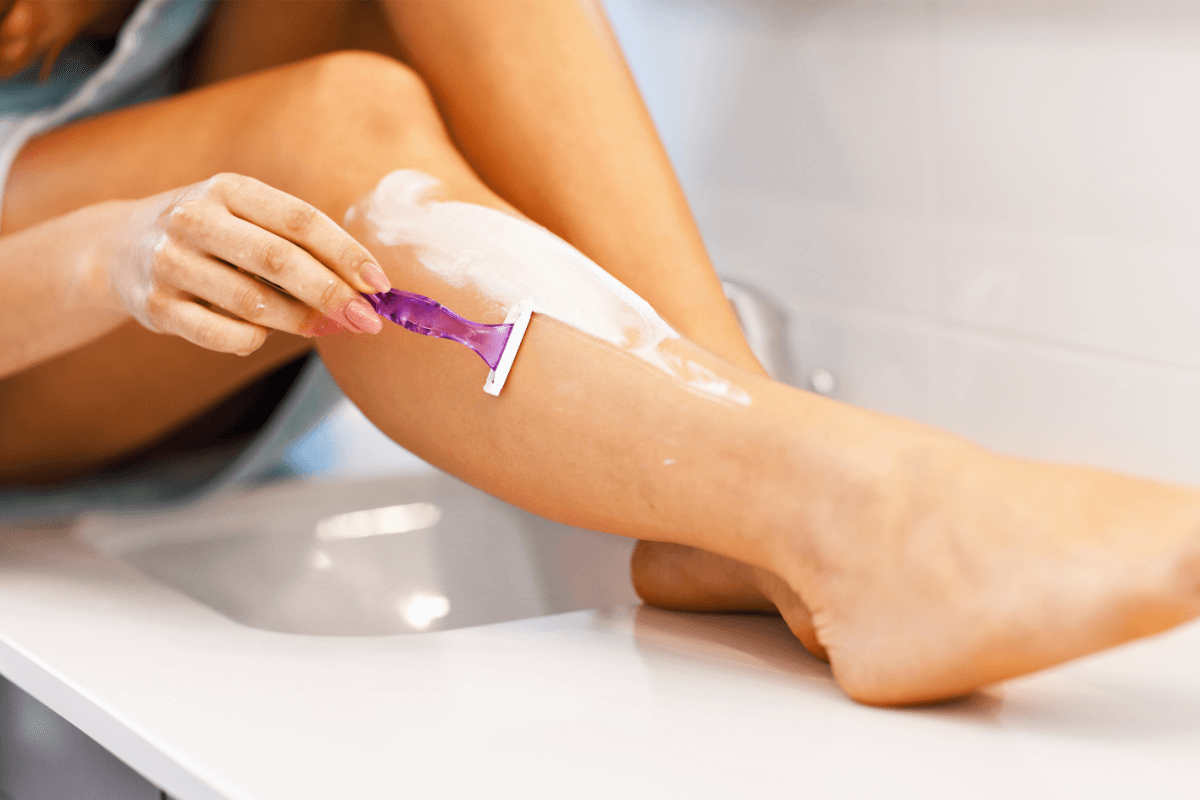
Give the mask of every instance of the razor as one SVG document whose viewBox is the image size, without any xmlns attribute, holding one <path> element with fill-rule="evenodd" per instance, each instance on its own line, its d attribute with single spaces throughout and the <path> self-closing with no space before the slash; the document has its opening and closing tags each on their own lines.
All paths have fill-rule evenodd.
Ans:
<svg viewBox="0 0 1200 800">
<path fill-rule="evenodd" d="M 531 319 L 533 307 L 529 301 L 521 300 L 511 307 L 504 322 L 500 324 L 483 324 L 466 319 L 428 297 L 396 289 L 385 292 L 363 295 L 379 315 L 408 330 L 422 335 L 448 339 L 460 343 L 477 353 L 491 370 L 483 388 L 486 393 L 498 397 L 505 384 Z"/>
</svg>

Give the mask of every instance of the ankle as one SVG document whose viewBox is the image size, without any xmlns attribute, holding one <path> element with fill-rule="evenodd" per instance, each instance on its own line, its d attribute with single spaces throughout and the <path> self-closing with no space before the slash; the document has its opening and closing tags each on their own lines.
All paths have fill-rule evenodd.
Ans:
<svg viewBox="0 0 1200 800">
<path fill-rule="evenodd" d="M 791 576 L 806 575 L 812 577 L 840 572 L 847 545 L 861 547 L 864 542 L 877 542 L 883 547 L 898 536 L 907 536 L 924 517 L 942 506 L 962 475 L 985 468 L 985 461 L 995 456 L 966 440 L 910 421 L 854 410 L 861 417 L 838 425 L 843 435 L 823 436 L 820 448 L 808 443 L 799 451 L 803 462 L 796 465 L 805 489 L 796 493 L 790 513 L 797 522 L 775 541 L 779 548 L 771 553 L 771 562 L 758 565 L 784 577 L 799 591 Z"/>
</svg>

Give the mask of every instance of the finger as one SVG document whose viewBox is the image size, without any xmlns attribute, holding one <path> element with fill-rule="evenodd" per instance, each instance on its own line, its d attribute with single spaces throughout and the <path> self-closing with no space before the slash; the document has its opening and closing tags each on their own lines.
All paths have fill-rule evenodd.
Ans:
<svg viewBox="0 0 1200 800">
<path fill-rule="evenodd" d="M 382 328 L 382 321 L 367 302 L 353 288 L 300 247 L 254 224 L 231 214 L 222 202 L 192 198 L 178 203 L 170 212 L 170 221 L 175 233 L 207 253 L 271 282 L 302 302 L 318 310 L 352 332 L 378 333 Z"/>
<path fill-rule="evenodd" d="M 0 15 L 3 19 L 0 23 L 0 40 L 7 42 L 19 39 L 32 39 L 34 24 L 34 10 L 28 1 L 6 3 L 6 7 L 0 9 Z"/>
<path fill-rule="evenodd" d="M 4 74 L 8 77 L 18 74 L 27 66 L 30 60 L 30 50 L 31 40 L 23 37 L 4 42 L 0 47 L 0 57 Z"/>
<path fill-rule="evenodd" d="M 160 332 L 174 334 L 205 349 L 246 356 L 258 349 L 264 343 L 269 332 L 266 328 L 244 321 L 230 318 L 203 307 L 193 300 L 182 298 L 174 298 L 164 301 L 166 305 L 156 326 Z"/>
<path fill-rule="evenodd" d="M 62 41 L 52 45 L 45 55 L 43 61 L 39 74 L 39 81 L 48 81 L 52 74 L 54 66 L 63 51 L 69 43 L 69 41 Z"/>
<path fill-rule="evenodd" d="M 17 2 L 9 9 L 0 27 L 0 73 L 6 78 L 19 73 L 26 68 L 36 55 L 35 10 L 31 2 Z"/>
<path fill-rule="evenodd" d="M 271 282 L 305 304 L 336 320 L 350 330 L 365 333 L 378 333 L 382 328 L 382 320 L 361 295 L 302 248 L 252 223 L 231 215 L 220 206 L 210 205 L 203 218 L 192 224 L 190 234 L 192 241 L 211 255 Z"/>
<path fill-rule="evenodd" d="M 4 36 L 7 32 L 9 21 L 7 17 L 17 0 L 0 0 L 0 36 Z"/>
<path fill-rule="evenodd" d="M 228 265 L 209 258 L 193 254 L 180 260 L 176 267 L 174 279 L 177 288 L 224 310 L 236 317 L 259 326 L 309 337 L 313 335 L 324 315 L 291 297 L 285 295 L 263 282 Z"/>
<path fill-rule="evenodd" d="M 38 53 L 42 55 L 42 63 L 39 80 L 45 81 L 51 76 L 55 64 L 61 54 L 71 42 L 77 39 L 88 24 L 104 13 L 103 7 L 92 4 L 76 2 L 58 4 L 58 13 L 47 15 L 39 31 Z M 44 0 L 38 4 L 44 12 L 47 7 Z"/>
<path fill-rule="evenodd" d="M 308 203 L 259 181 L 242 175 L 219 175 L 213 187 L 231 213 L 301 247 L 342 278 L 358 292 L 372 293 L 390 290 L 391 284 L 369 251 L 326 215 Z"/>
</svg>

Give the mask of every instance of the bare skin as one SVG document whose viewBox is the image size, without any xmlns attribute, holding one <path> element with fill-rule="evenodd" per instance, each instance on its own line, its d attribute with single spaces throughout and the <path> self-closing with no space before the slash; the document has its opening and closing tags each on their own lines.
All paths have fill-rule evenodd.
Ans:
<svg viewBox="0 0 1200 800">
<path fill-rule="evenodd" d="M 754 396 L 749 408 L 706 399 L 624 352 L 547 317 L 536 317 L 505 392 L 498 400 L 479 391 L 486 370 L 474 355 L 450 342 L 414 336 L 390 325 L 377 334 L 340 333 L 317 339 L 321 355 L 348 394 L 384 431 L 425 458 L 514 503 L 565 522 L 710 552 L 742 562 L 757 572 L 745 584 L 779 600 L 790 625 L 811 650 L 828 655 L 836 677 L 852 698 L 871 703 L 917 702 L 945 697 L 1169 627 L 1199 614 L 1200 493 L 1077 468 L 1040 465 L 995 456 L 935 430 L 841 405 L 776 384 L 682 339 L 672 346 Z M 163 192 L 199 184 L 220 171 L 250 176 L 338 218 L 388 171 L 413 167 L 441 178 L 447 197 L 515 213 L 513 208 L 481 182 L 452 145 L 420 80 L 399 65 L 378 57 L 350 54 L 318 59 L 92 120 L 42 138 L 23 153 L 5 209 L 6 231 L 27 231 L 34 239 L 0 238 L 49 253 L 71 252 L 71 236 L 35 239 L 44 226 L 71 226 L 64 201 L 97 209 L 79 222 L 86 260 L 111 263 L 126 248 L 125 236 Z M 45 409 L 30 404 L 31 373 L 72 392 L 119 395 L 110 373 L 94 370 L 90 384 L 52 370 L 53 357 L 4 381 L 3 428 L 45 420 Z M 473 291 L 446 285 L 408 257 L 365 243 L 393 283 L 439 298 L 466 316 L 486 319 L 488 309 Z M 179 338 L 165 339 L 127 321 L 75 354 L 129 331 L 125 359 L 150 355 L 149 342 L 177 342 L 181 355 L 197 348 Z M 304 351 L 311 342 L 281 331 L 244 359 L 212 352 L 213 362 L 251 363 L 276 340 L 287 343 L 262 360 Z M 188 372 L 159 355 L 160 374 L 185 380 Z M 242 179 L 228 177 L 216 189 L 229 192 Z M 66 418 L 83 435 L 97 426 Z M 104 297 L 94 311 L 111 314 L 111 297 Z M 215 380 L 238 384 L 228 373 L 214 369 Z M 69 202 L 56 187 L 78 187 Z M 112 197 L 148 198 L 102 204 Z"/>
<path fill-rule="evenodd" d="M 730 312 L 685 199 L 601 10 L 594 4 L 393 2 L 384 5 L 400 34 L 406 57 L 428 82 L 442 110 L 454 142 L 486 184 L 528 216 L 567 239 L 650 302 L 678 330 L 735 365 L 762 373 Z M 772 603 L 751 582 L 730 583 L 725 576 L 747 568 L 703 551 L 684 555 L 669 544 L 642 542 L 631 565 L 635 588 L 643 598 L 664 606 L 684 609 L 753 607 L 773 611 Z M 565 123 L 548 130 L 542 121 L 550 108 Z M 540 153 L 529 159 L 496 157 L 506 153 Z M 550 79 L 543 64 L 555 64 Z M 692 570 L 679 569 L 685 559 Z"/>
<path fill-rule="evenodd" d="M 78 36 L 102 38 L 114 34 L 135 3 L 131 0 L 56 0 L 52 2 L 38 2 L 34 0 L 4 0 L 0 6 L 0 79 L 4 79 L 20 72 L 38 59 L 42 59 L 41 76 L 48 75 L 62 49 Z"/>
<path fill-rule="evenodd" d="M 319 0 L 304 3 L 261 1 L 220 4 L 198 48 L 192 83 L 206 85 L 348 47 L 407 57 L 427 78 L 459 151 L 489 186 L 529 216 L 564 236 L 653 304 L 680 331 L 738 366 L 761 372 L 730 313 L 676 180 L 599 7 L 572 3 L 412 2 L 381 4 Z M 120 317 L 90 315 L 86 327 L 71 309 L 58 310 L 75 318 L 74 341 L 22 341 L 64 351 L 80 340 L 89 343 L 0 386 L 14 423 L 9 443 L 14 469 L 5 470 L 0 453 L 0 480 L 50 480 L 92 469 L 173 429 L 246 382 L 295 356 L 305 345 L 276 337 L 240 364 L 173 342 L 143 336 L 129 324 L 109 333 Z M 14 54 L 0 66 L 9 73 L 25 68 L 39 54 L 58 52 L 81 27 L 94 36 L 111 32 L 133 4 L 114 0 L 71 0 L 52 5 L 19 0 L 0 26 L 0 45 Z M 742 598 L 730 607 L 767 602 L 751 585 L 721 583 L 728 572 L 745 570 L 709 553 L 688 553 L 688 571 L 671 567 L 681 553 L 668 544 L 645 542 L 631 565 L 635 586 L 644 597 L 675 608 L 712 608 L 736 589 Z M 71 175 L 63 175 L 65 192 L 22 157 L 10 182 L 10 196 L 22 191 L 23 175 L 36 175 L 41 193 L 24 204 L 30 218 L 55 216 L 85 201 Z M 167 190 L 168 184 L 124 177 L 98 185 L 93 200 Z M 19 210 L 4 217 L 4 231 L 13 232 L 28 223 Z M 5 317 L 16 331 L 36 327 L 14 315 Z M 204 176 L 205 165 L 188 176 Z M 54 408 L 54 425 L 44 418 Z M 91 422 L 105 419 L 100 431 Z"/>
<path fill-rule="evenodd" d="M 537 317 L 512 379 L 514 391 L 493 404 L 472 389 L 484 375 L 473 356 L 446 342 L 412 342 L 398 330 L 358 342 L 336 337 L 320 345 L 340 383 L 389 435 L 442 467 L 531 510 L 572 524 L 699 548 L 753 565 L 801 640 L 832 663 L 835 675 L 851 697 L 870 703 L 908 703 L 942 698 L 1177 624 L 1200 612 L 1196 583 L 1200 552 L 1200 492 L 1150 484 L 1090 470 L 1034 464 L 999 457 L 931 429 L 832 403 L 766 380 L 681 341 L 677 351 L 708 366 L 754 396 L 750 408 L 704 399 L 627 354 L 547 318 Z M 353 226 L 398 284 L 451 300 L 468 315 L 486 316 L 489 306 L 469 287 L 459 289 L 428 273 L 406 251 L 383 248 Z M 446 369 L 452 356 L 462 371 Z"/>
</svg>

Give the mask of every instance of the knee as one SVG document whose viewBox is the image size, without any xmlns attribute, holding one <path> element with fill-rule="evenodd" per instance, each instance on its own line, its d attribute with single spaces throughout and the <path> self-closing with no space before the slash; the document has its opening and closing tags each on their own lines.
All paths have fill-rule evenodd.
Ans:
<svg viewBox="0 0 1200 800">
<path fill-rule="evenodd" d="M 331 95 L 344 98 L 400 98 L 405 100 L 430 102 L 428 89 L 419 75 L 406 65 L 388 56 L 366 51 L 339 51 L 315 57 L 303 63 L 309 74 L 310 86 L 320 96 Z"/>
<path fill-rule="evenodd" d="M 293 76 L 293 91 L 288 93 L 293 118 L 300 118 L 305 129 L 318 134 L 322 131 L 337 137 L 374 138 L 394 143 L 416 136 L 445 137 L 444 127 L 428 87 L 415 71 L 394 59 L 375 53 L 360 51 L 342 51 L 316 57 L 295 66 Z"/>
</svg>

